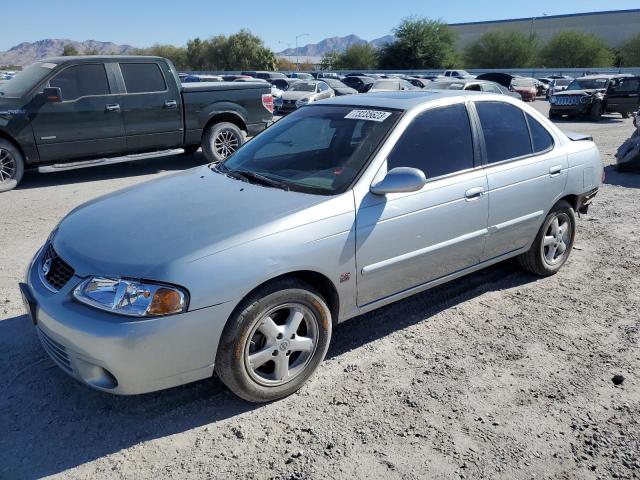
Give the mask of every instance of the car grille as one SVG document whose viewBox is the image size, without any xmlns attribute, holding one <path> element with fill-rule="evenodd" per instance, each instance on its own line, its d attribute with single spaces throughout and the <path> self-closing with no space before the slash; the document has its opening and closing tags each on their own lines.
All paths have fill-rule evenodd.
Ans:
<svg viewBox="0 0 640 480">
<path fill-rule="evenodd" d="M 73 369 L 65 347 L 52 339 L 39 328 L 37 330 L 42 345 L 44 349 L 57 365 L 69 374 L 73 374 Z"/>
<path fill-rule="evenodd" d="M 51 244 L 49 244 L 42 259 L 41 267 L 43 276 L 50 286 L 56 290 L 60 290 L 72 278 L 75 273 L 74 269 L 61 258 L 56 252 Z"/>
<path fill-rule="evenodd" d="M 581 96 L 577 95 L 568 95 L 564 96 L 557 96 L 556 99 L 556 104 L 559 105 L 576 105 L 580 103 L 580 100 Z"/>
</svg>

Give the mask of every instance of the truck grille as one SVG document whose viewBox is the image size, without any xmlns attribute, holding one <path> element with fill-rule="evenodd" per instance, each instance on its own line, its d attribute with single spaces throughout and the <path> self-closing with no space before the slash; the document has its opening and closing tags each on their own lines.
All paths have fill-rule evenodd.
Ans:
<svg viewBox="0 0 640 480">
<path fill-rule="evenodd" d="M 56 252 L 51 244 L 49 244 L 42 259 L 41 271 L 45 279 L 52 288 L 59 291 L 72 278 L 75 273 L 74 269 L 63 260 Z"/>
<path fill-rule="evenodd" d="M 556 99 L 556 104 L 561 106 L 568 105 L 576 105 L 580 103 L 580 100 L 581 96 L 577 95 L 567 95 L 565 96 L 557 96 Z"/>
<path fill-rule="evenodd" d="M 39 328 L 37 328 L 38 333 L 42 346 L 47 353 L 57 365 L 69 374 L 73 374 L 73 369 L 65 347 L 52 339 Z"/>
</svg>

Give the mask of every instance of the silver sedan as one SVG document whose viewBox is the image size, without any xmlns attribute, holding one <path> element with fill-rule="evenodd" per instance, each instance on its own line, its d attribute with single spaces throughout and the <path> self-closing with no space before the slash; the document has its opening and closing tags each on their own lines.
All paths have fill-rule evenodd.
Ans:
<svg viewBox="0 0 640 480">
<path fill-rule="evenodd" d="M 44 348 L 61 369 L 93 388 L 117 394 L 145 393 L 209 377 L 215 372 L 234 393 L 250 401 L 270 401 L 293 393 L 312 375 L 325 357 L 335 324 L 503 260 L 517 256 L 525 269 L 543 277 L 557 272 L 567 261 L 575 239 L 576 211 L 585 213 L 601 182 L 602 167 L 598 150 L 587 136 L 567 136 L 535 110 L 507 96 L 461 91 L 426 92 L 412 91 L 341 97 L 308 105 L 270 127 L 222 163 L 206 165 L 107 195 L 76 208 L 62 220 L 32 261 L 20 290 Z"/>
</svg>

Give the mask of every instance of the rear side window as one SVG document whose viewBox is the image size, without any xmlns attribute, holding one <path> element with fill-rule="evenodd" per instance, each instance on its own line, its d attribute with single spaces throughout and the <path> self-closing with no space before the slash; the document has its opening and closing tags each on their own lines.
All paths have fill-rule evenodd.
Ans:
<svg viewBox="0 0 640 480">
<path fill-rule="evenodd" d="M 509 104 L 500 102 L 476 102 L 476 106 L 483 132 L 486 146 L 488 163 L 494 163 L 523 156 L 532 154 L 531 140 L 529 134 L 529 130 L 526 122 L 524 112 L 518 108 Z"/>
<path fill-rule="evenodd" d="M 530 129 L 534 152 L 537 153 L 543 152 L 552 148 L 554 143 L 553 139 L 545 127 L 544 127 L 530 115 L 526 114 L 527 119 Z"/>
<path fill-rule="evenodd" d="M 433 178 L 472 168 L 474 166 L 472 133 L 466 108 L 463 103 L 432 109 L 420 114 L 407 128 L 387 159 L 388 170 L 397 167 L 412 167 L 422 170 L 428 178 Z"/>
<path fill-rule="evenodd" d="M 154 63 L 121 63 L 120 67 L 123 75 L 127 93 L 134 93 L 157 92 L 166 91 L 166 84 L 161 71 L 158 65 Z"/>
<path fill-rule="evenodd" d="M 110 94 L 109 84 L 104 66 L 100 64 L 90 65 L 78 65 L 67 68 L 54 77 L 49 82 L 49 87 L 57 87 L 61 89 L 63 101 L 75 100 L 81 97 L 87 96 L 106 95 Z"/>
</svg>

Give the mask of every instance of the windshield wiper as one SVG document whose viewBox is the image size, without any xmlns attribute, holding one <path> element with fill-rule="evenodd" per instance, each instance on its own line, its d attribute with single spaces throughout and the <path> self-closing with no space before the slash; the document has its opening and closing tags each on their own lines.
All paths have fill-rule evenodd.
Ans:
<svg viewBox="0 0 640 480">
<path fill-rule="evenodd" d="M 279 188 L 288 191 L 290 187 L 286 184 L 277 180 L 253 171 L 245 170 L 229 170 L 228 173 L 231 174 L 235 174 L 243 177 L 248 180 L 252 180 L 261 184 L 272 187 Z"/>
</svg>

